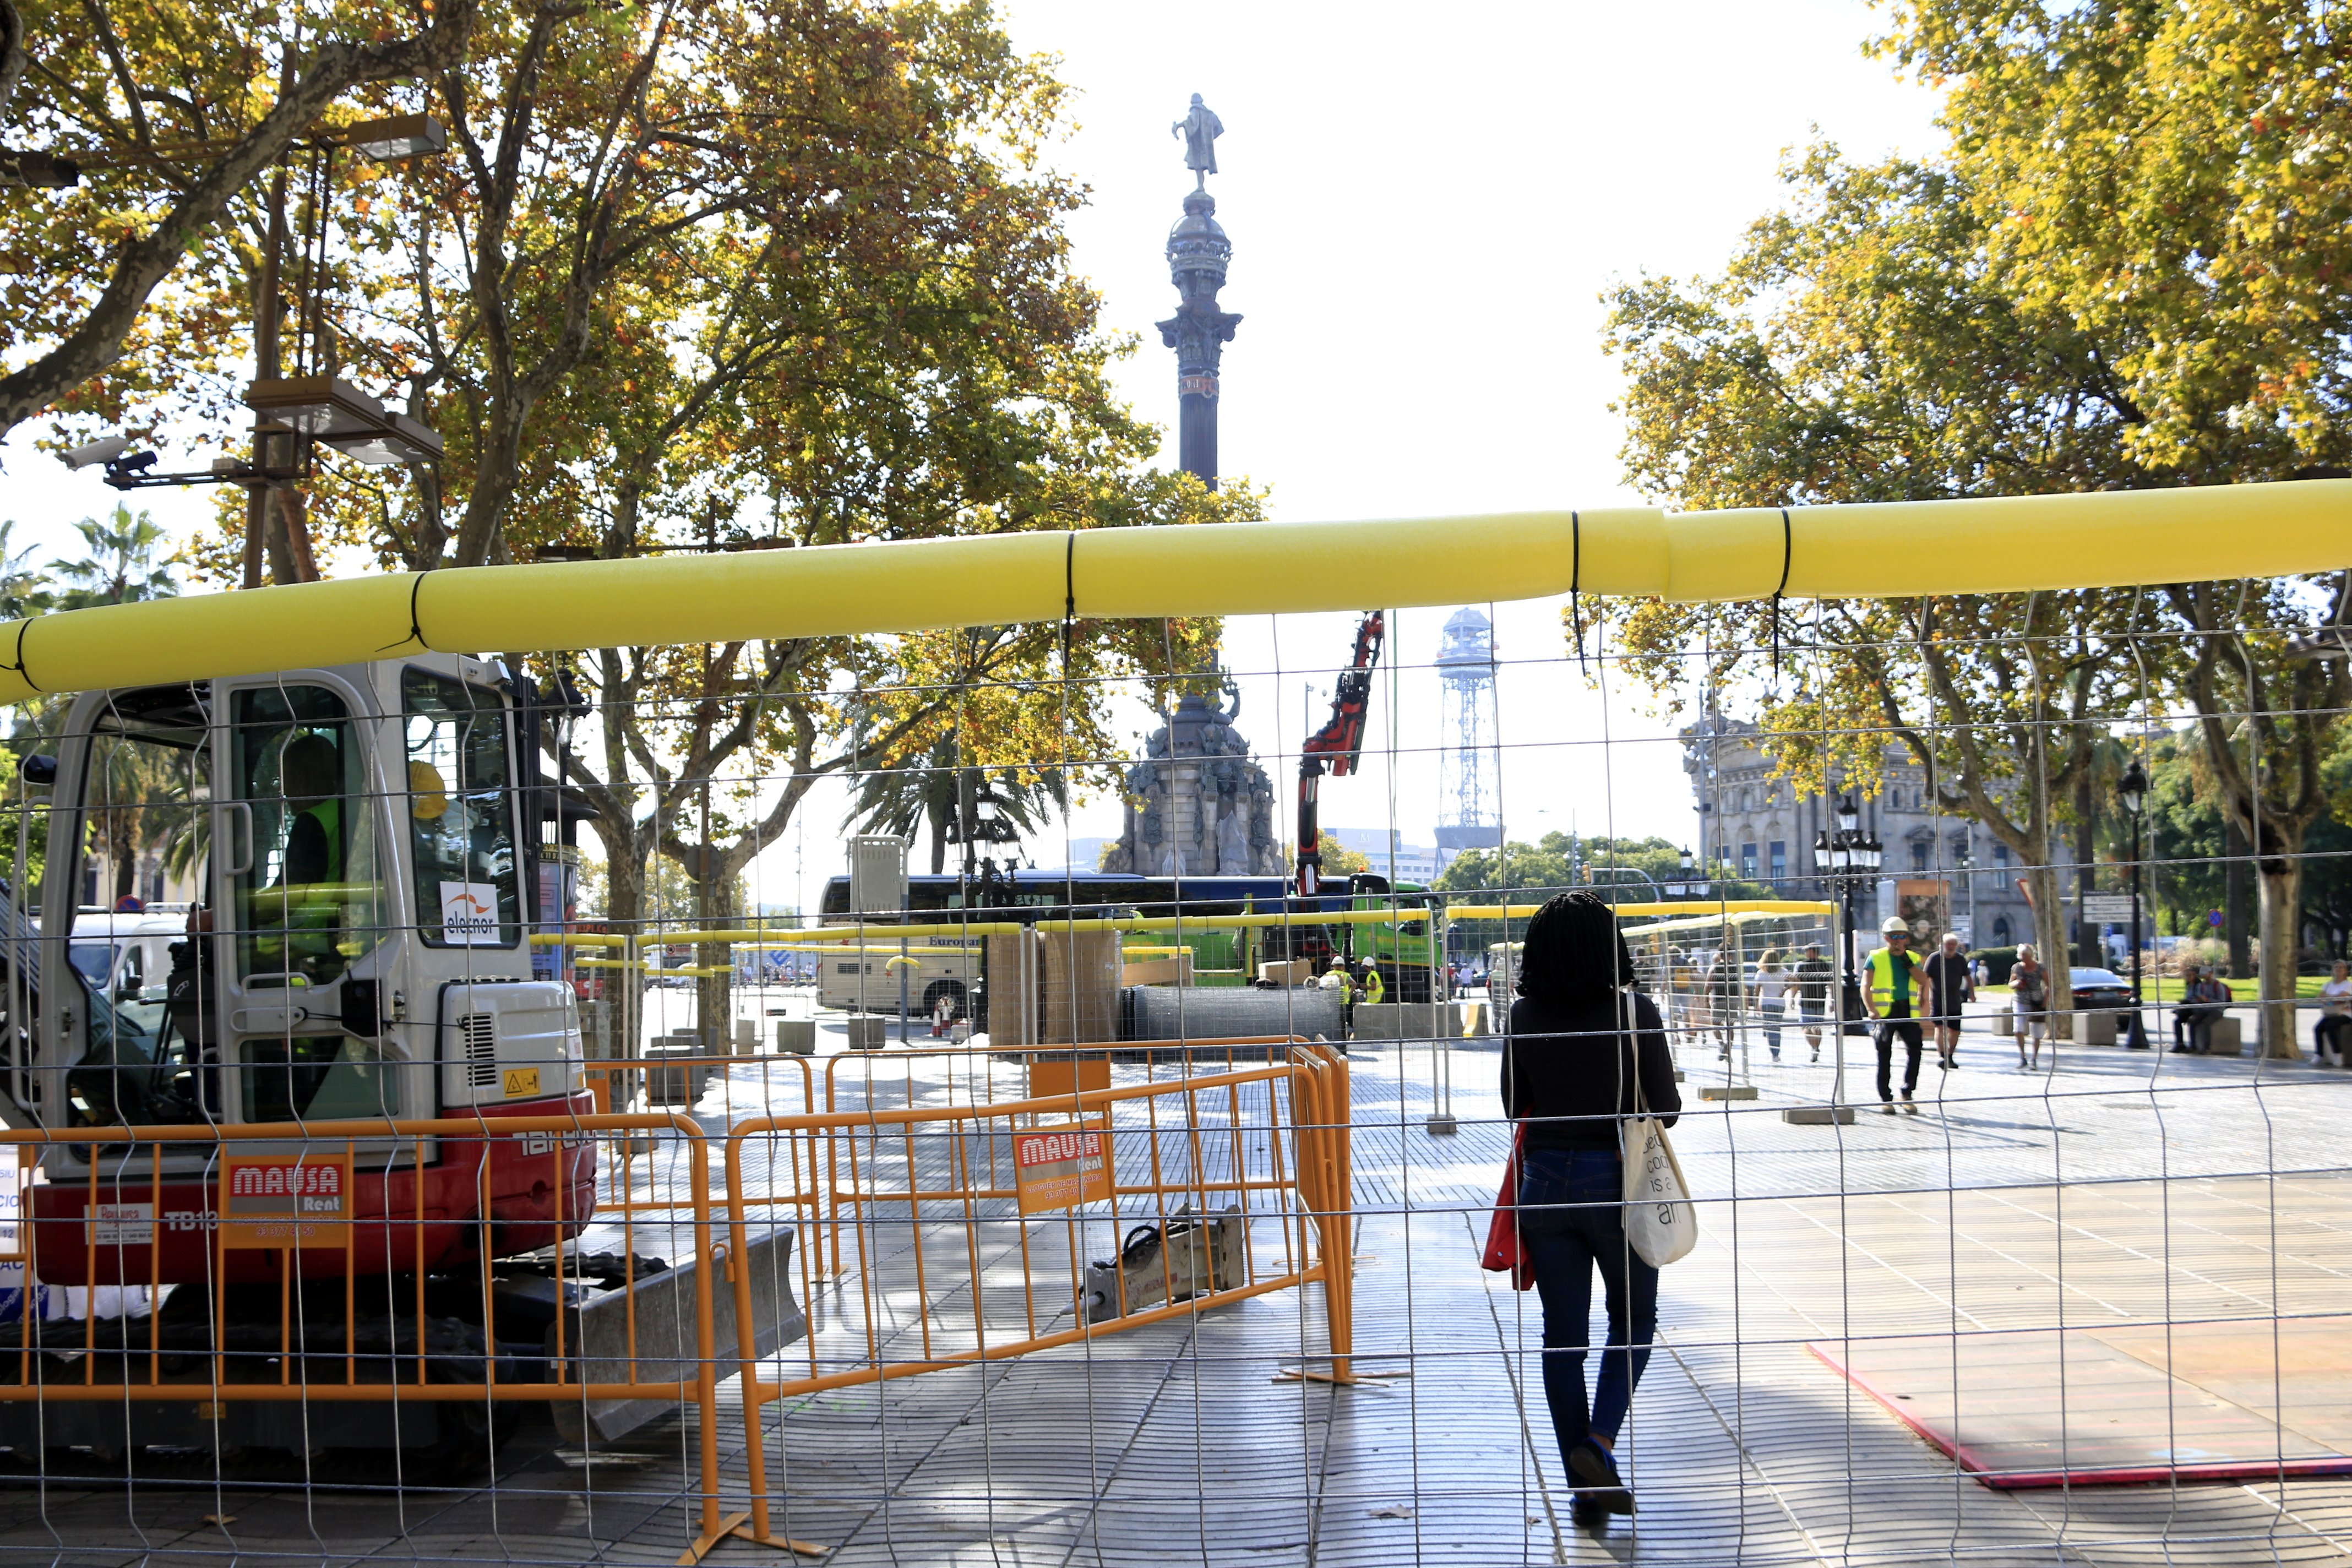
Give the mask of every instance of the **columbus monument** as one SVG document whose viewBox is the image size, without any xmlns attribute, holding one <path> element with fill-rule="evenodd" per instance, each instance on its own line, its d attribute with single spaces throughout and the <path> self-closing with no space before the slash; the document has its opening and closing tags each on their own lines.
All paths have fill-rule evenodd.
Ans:
<svg viewBox="0 0 2352 1568">
<path fill-rule="evenodd" d="M 1215 697 L 1196 689 L 1184 692 L 1147 742 L 1145 759 L 1128 770 L 1125 782 L 1127 806 L 1121 837 L 1104 855 L 1103 870 L 1149 876 L 1283 875 L 1283 846 L 1275 834 L 1273 784 L 1234 725 L 1240 710 L 1239 691 L 1230 678 L 1214 671 L 1201 680 L 1218 689 Z M 1157 323 L 1166 344 L 1178 352 L 1181 467 L 1213 490 L 1218 483 L 1217 425 L 1218 374 L 1223 344 L 1232 339 L 1241 316 L 1221 310 L 1216 297 L 1225 279 L 1232 246 L 1213 216 L 1215 203 L 1204 187 L 1207 175 L 1217 172 L 1214 143 L 1225 128 L 1195 93 L 1187 114 L 1171 128 L 1184 142 L 1184 162 L 1197 180 L 1167 241 L 1166 253 L 1181 303 L 1174 318 Z"/>
<path fill-rule="evenodd" d="M 1183 216 L 1171 228 L 1165 252 L 1180 300 L 1175 317 L 1157 323 L 1165 345 L 1177 350 L 1180 405 L 1179 466 L 1214 490 L 1218 483 L 1217 408 L 1222 346 L 1232 340 L 1242 316 L 1222 310 L 1216 298 L 1225 280 L 1233 247 L 1214 216 L 1215 200 L 1205 189 L 1206 175 L 1218 172 L 1213 143 L 1225 128 L 1196 92 L 1184 118 L 1172 124 L 1171 132 L 1183 141 L 1185 165 L 1196 174 L 1196 187 L 1182 199 Z"/>
</svg>

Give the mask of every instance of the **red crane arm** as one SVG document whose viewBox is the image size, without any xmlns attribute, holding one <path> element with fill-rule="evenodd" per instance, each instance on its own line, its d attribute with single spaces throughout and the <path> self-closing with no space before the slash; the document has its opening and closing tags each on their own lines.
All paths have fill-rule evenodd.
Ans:
<svg viewBox="0 0 2352 1568">
<path fill-rule="evenodd" d="M 1342 777 L 1357 770 L 1372 689 L 1372 674 L 1384 643 L 1384 613 L 1377 610 L 1368 613 L 1359 625 L 1351 664 L 1339 672 L 1327 723 L 1302 743 L 1298 788 L 1297 868 L 1298 892 L 1314 896 L 1320 883 L 1318 785 L 1323 773 Z"/>
</svg>

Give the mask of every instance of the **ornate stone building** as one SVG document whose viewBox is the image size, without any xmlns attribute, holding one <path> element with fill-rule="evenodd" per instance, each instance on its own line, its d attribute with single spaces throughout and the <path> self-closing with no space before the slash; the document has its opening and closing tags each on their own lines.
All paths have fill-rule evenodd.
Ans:
<svg viewBox="0 0 2352 1568">
<path fill-rule="evenodd" d="M 1827 887 L 1812 853 L 1817 834 L 1834 826 L 1834 796 L 1799 795 L 1786 780 L 1778 778 L 1759 746 L 1757 725 L 1712 712 L 1682 731 L 1685 771 L 1690 775 L 1706 851 L 1739 879 L 1769 884 L 1794 898 L 1828 897 Z M 1859 798 L 1863 823 L 1884 844 L 1883 887 L 1901 879 L 1937 878 L 1950 883 L 1952 919 L 1974 947 L 2004 946 L 2032 939 L 2032 914 L 2015 883 L 2022 868 L 2008 847 L 1970 819 L 1930 810 L 1925 773 L 1906 748 L 1892 744 L 1885 752 L 1879 794 Z M 1879 889 L 1873 887 L 1857 901 L 1857 923 L 1866 928 L 1884 916 Z"/>
<path fill-rule="evenodd" d="M 1127 805 L 1122 834 L 1102 860 L 1104 870 L 1150 876 L 1284 874 L 1283 847 L 1275 834 L 1273 784 L 1233 724 L 1239 710 L 1238 692 L 1228 683 L 1229 709 L 1197 692 L 1186 693 L 1147 743 L 1145 758 L 1127 772 Z"/>
</svg>

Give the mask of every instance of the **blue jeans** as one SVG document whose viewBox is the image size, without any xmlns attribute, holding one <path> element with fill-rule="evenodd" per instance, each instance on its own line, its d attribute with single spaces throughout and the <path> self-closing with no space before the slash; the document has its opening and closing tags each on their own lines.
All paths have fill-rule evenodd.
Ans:
<svg viewBox="0 0 2352 1568">
<path fill-rule="evenodd" d="M 1534 1150 L 1526 1153 L 1518 1218 L 1523 1247 L 1531 1258 L 1543 1311 L 1542 1373 L 1547 1402 L 1565 1465 L 1569 1451 L 1594 1433 L 1614 1443 L 1650 1355 L 1657 1322 L 1658 1270 L 1632 1251 L 1623 1230 L 1622 1160 L 1615 1150 Z M 1593 1272 L 1597 1266 L 1603 1280 L 1609 1328 L 1598 1384 L 1589 1412 L 1584 1377 Z"/>
</svg>

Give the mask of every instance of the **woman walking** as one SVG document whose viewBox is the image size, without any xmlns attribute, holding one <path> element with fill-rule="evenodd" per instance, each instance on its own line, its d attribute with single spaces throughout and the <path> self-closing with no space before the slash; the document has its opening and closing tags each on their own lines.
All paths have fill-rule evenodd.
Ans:
<svg viewBox="0 0 2352 1568">
<path fill-rule="evenodd" d="M 2015 1032 L 2021 1068 L 2037 1067 L 2047 1022 L 2048 976 L 2039 962 L 2033 944 L 2021 944 L 2011 977 L 2014 1008 Z M 2027 1058 L 2029 1031 L 2032 1044 L 2032 1058 Z"/>
<path fill-rule="evenodd" d="M 1525 1148 L 1517 1225 L 1543 1307 L 1542 1384 L 1580 1519 L 1633 1511 L 1633 1500 L 1619 1475 L 1612 1452 L 1655 1336 L 1658 1269 L 1633 1252 L 1623 1225 L 1621 1129 L 1623 1119 L 1644 1110 L 1671 1127 L 1680 1108 L 1663 1023 L 1655 1005 L 1634 989 L 1633 963 L 1609 907 L 1587 892 L 1553 897 L 1529 923 L 1503 1062 L 1502 1090 L 1507 1114 L 1521 1123 Z M 1597 1268 L 1603 1282 L 1609 1326 L 1606 1348 L 1590 1405 L 1584 1375 L 1592 1277 Z"/>
</svg>

